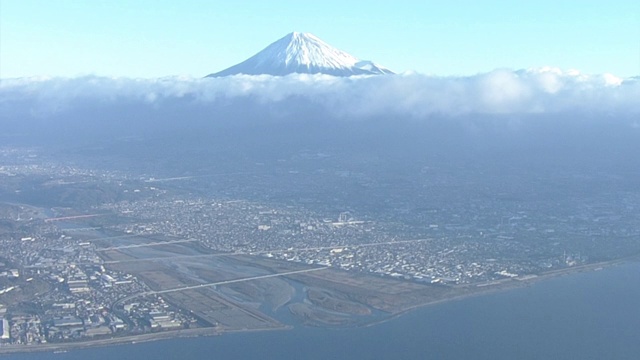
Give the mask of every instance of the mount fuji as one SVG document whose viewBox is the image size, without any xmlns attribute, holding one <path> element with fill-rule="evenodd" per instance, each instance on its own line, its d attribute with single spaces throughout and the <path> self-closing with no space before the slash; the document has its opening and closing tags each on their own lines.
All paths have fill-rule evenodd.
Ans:
<svg viewBox="0 0 640 360">
<path fill-rule="evenodd" d="M 295 73 L 316 74 L 324 74 L 336 76 L 395 74 L 391 70 L 370 61 L 361 60 L 343 51 L 336 49 L 312 34 L 306 33 L 293 32 L 276 41 L 261 51 L 245 61 L 219 72 L 208 75 L 207 77 L 220 77 L 239 74 L 256 75 L 265 74 L 279 76 Z"/>
</svg>

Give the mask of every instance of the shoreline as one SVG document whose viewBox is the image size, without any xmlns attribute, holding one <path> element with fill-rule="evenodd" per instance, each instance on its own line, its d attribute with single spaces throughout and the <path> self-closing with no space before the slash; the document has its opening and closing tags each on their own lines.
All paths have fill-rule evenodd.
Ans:
<svg viewBox="0 0 640 360">
<path fill-rule="evenodd" d="M 63 343 L 52 343 L 33 345 L 10 345 L 0 346 L 0 355 L 33 352 L 66 352 L 70 350 L 74 350 L 97 347 L 105 347 L 109 346 L 131 344 L 176 338 L 182 338 L 206 336 L 217 336 L 222 334 L 212 327 L 210 328 L 188 329 L 151 333 L 121 336 L 103 339 Z"/>
<path fill-rule="evenodd" d="M 0 355 L 25 353 L 46 352 L 56 353 L 89 348 L 114 346 L 172 339 L 213 336 L 251 332 L 274 331 L 286 331 L 294 329 L 294 325 L 285 325 L 279 328 L 265 329 L 246 329 L 228 330 L 211 327 L 192 329 L 175 330 L 153 333 L 120 336 L 109 338 L 75 342 L 61 343 L 53 343 L 33 345 L 0 345 Z M 384 323 L 404 315 L 416 309 L 440 304 L 452 301 L 458 301 L 477 296 L 481 296 L 523 287 L 552 278 L 592 271 L 597 271 L 629 262 L 638 261 L 640 257 L 636 254 L 625 258 L 577 266 L 569 268 L 554 270 L 535 276 L 525 276 L 520 279 L 514 278 L 475 284 L 456 285 L 452 287 L 460 289 L 470 289 L 470 292 L 415 305 L 399 311 L 385 318 L 355 326 L 356 327 L 369 327 Z"/>
<path fill-rule="evenodd" d="M 61 343 L 53 343 L 34 345 L 10 345 L 0 346 L 0 355 L 25 353 L 48 352 L 56 353 L 89 348 L 114 346 L 150 342 L 164 340 L 184 338 L 207 337 L 219 336 L 225 334 L 252 332 L 277 331 L 287 331 L 293 329 L 293 326 L 286 325 L 279 328 L 263 329 L 220 330 L 213 327 L 193 329 L 172 330 L 162 332 L 120 336 L 109 338 L 75 342 Z"/>
<path fill-rule="evenodd" d="M 614 267 L 628 262 L 639 261 L 640 257 L 638 254 L 624 258 L 577 266 L 569 268 L 554 270 L 534 276 L 527 275 L 522 279 L 511 278 L 500 280 L 494 280 L 482 283 L 459 285 L 454 285 L 454 287 L 461 288 L 468 288 L 476 290 L 469 293 L 463 294 L 419 304 L 409 307 L 380 320 L 365 323 L 356 327 L 369 327 L 384 323 L 402 316 L 410 312 L 420 308 L 424 308 L 454 301 L 459 301 L 478 296 L 482 296 L 486 295 L 529 286 L 533 284 L 557 277 L 593 271 L 599 271 L 610 267 Z"/>
</svg>

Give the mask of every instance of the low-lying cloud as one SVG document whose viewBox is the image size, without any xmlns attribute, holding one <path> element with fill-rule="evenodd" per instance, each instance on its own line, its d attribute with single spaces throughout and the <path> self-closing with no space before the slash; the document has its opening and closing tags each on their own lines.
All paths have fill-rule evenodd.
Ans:
<svg viewBox="0 0 640 360">
<path fill-rule="evenodd" d="M 613 115 L 640 115 L 640 78 L 621 79 L 611 75 L 585 75 L 575 71 L 561 71 L 552 67 L 532 70 L 497 70 L 487 73 L 463 77 L 440 77 L 409 73 L 391 76 L 356 77 L 344 78 L 320 75 L 308 75 L 298 74 L 281 77 L 265 76 L 234 76 L 219 78 L 170 78 L 148 79 L 112 78 L 93 76 L 70 78 L 37 78 L 3 79 L 0 84 L 0 106 L 6 109 L 28 100 L 31 113 L 40 116 L 67 110 L 84 103 L 98 103 L 104 106 L 116 106 L 123 102 L 136 102 L 153 106 L 177 100 L 203 104 L 227 101 L 240 98 L 249 99 L 262 105 L 303 99 L 325 109 L 336 116 L 345 118 L 375 116 L 382 114 L 390 114 L 420 119 L 433 116 L 453 116 L 473 114 L 534 114 L 579 113 Z"/>
</svg>

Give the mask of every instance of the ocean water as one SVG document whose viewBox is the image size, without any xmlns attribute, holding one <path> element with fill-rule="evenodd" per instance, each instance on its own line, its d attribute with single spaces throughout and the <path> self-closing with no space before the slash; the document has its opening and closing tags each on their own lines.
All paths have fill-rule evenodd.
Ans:
<svg viewBox="0 0 640 360">
<path fill-rule="evenodd" d="M 33 353 L 0 356 L 0 360 L 23 360 L 46 359 L 64 360 L 141 359 L 363 359 L 503 359 L 640 359 L 640 263 L 634 262 L 591 272 L 572 274 L 535 283 L 526 287 L 421 308 L 387 322 L 364 328 L 334 329 L 299 327 L 289 331 L 227 334 L 221 336 L 170 340 L 71 351 L 63 354 Z"/>
</svg>

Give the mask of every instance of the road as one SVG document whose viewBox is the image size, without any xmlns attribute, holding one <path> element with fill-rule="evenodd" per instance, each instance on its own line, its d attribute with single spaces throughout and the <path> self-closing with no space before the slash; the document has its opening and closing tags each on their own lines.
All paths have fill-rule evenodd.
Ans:
<svg viewBox="0 0 640 360">
<path fill-rule="evenodd" d="M 277 273 L 244 278 L 208 283 L 193 285 L 170 289 L 144 292 L 130 295 L 117 301 L 112 305 L 112 309 L 118 305 L 138 297 L 150 295 L 157 295 L 204 288 L 242 282 L 278 277 L 290 275 L 324 270 L 329 268 L 327 267 L 322 267 L 320 268 L 315 268 Z"/>
<path fill-rule="evenodd" d="M 208 177 L 226 176 L 235 175 L 249 175 L 256 174 L 253 172 L 233 172 L 231 173 L 205 174 L 203 175 L 181 176 L 179 177 L 159 178 L 159 179 L 154 178 L 150 178 L 143 181 L 147 183 L 174 181 L 187 180 Z"/>
<path fill-rule="evenodd" d="M 403 240 L 385 242 L 369 243 L 353 245 L 340 245 L 317 247 L 297 248 L 277 249 L 257 251 L 245 252 L 221 253 L 192 255 L 182 255 L 162 257 L 139 258 L 133 259 L 104 261 L 104 264 L 113 264 L 144 261 L 150 261 L 173 260 L 187 258 L 202 258 L 226 256 L 255 255 L 259 255 L 273 253 L 291 252 L 300 251 L 316 251 L 338 249 L 353 249 L 365 247 L 372 247 L 386 245 L 393 245 L 410 243 L 421 242 L 432 240 L 431 238 L 427 238 L 423 239 Z"/>
<path fill-rule="evenodd" d="M 187 239 L 185 240 L 175 240 L 159 242 L 154 242 L 139 244 L 127 245 L 111 247 L 99 248 L 96 249 L 96 251 L 101 251 L 114 250 L 134 248 L 154 246 L 158 246 L 162 245 L 182 243 L 198 241 L 195 239 Z"/>
<path fill-rule="evenodd" d="M 221 281 L 218 282 L 201 284 L 170 289 L 157 291 L 152 291 L 147 293 L 147 295 L 160 294 L 190 290 L 206 287 L 216 286 L 229 284 L 248 281 L 270 278 L 302 273 L 318 271 L 327 269 L 329 267 L 322 267 L 320 268 L 315 268 L 300 270 L 286 272 L 270 274 L 238 279 Z"/>
<path fill-rule="evenodd" d="M 102 213 L 100 214 L 89 214 L 83 215 L 69 216 L 53 218 L 48 218 L 44 219 L 44 222 L 48 223 L 49 222 L 63 221 L 70 220 L 81 219 L 102 216 L 111 215 L 107 213 Z"/>
</svg>

